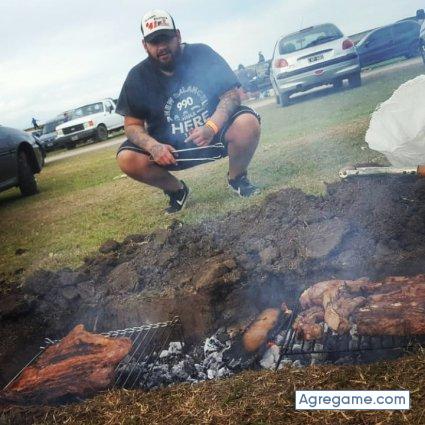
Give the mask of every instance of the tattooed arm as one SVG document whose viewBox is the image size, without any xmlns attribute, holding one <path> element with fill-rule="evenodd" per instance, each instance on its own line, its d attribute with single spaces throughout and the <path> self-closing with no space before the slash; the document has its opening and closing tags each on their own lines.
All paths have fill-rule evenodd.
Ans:
<svg viewBox="0 0 425 425">
<path fill-rule="evenodd" d="M 217 127 L 219 131 L 225 123 L 234 113 L 241 104 L 240 94 L 238 88 L 233 88 L 220 96 L 220 101 L 214 113 L 210 118 Z M 203 127 L 198 127 L 192 132 L 187 140 L 192 140 L 197 146 L 206 146 L 210 144 L 213 139 L 215 134 L 213 129 L 205 124 Z"/>
<path fill-rule="evenodd" d="M 239 91 L 236 87 L 224 93 L 220 98 L 220 101 L 214 113 L 211 117 L 211 120 L 221 129 L 225 123 L 234 113 L 241 104 L 241 101 Z"/>
<path fill-rule="evenodd" d="M 174 148 L 169 145 L 160 143 L 148 134 L 145 128 L 145 121 L 130 116 L 126 116 L 124 120 L 124 127 L 127 138 L 138 147 L 143 149 L 151 154 L 153 161 L 160 165 L 167 165 L 174 164 L 177 162 L 172 154 Z"/>
</svg>

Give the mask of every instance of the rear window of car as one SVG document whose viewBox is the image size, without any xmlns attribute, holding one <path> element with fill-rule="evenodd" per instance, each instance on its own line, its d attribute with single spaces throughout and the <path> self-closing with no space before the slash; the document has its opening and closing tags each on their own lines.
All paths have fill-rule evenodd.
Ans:
<svg viewBox="0 0 425 425">
<path fill-rule="evenodd" d="M 64 122 L 64 119 L 61 119 L 57 120 L 48 122 L 44 125 L 42 134 L 47 134 L 51 133 L 55 131 L 56 127 Z"/>
<path fill-rule="evenodd" d="M 395 36 L 399 37 L 405 35 L 407 34 L 405 33 L 419 33 L 419 29 L 420 29 L 419 25 L 415 22 L 401 22 L 403 23 L 399 23 L 394 26 L 394 32 Z"/>
<path fill-rule="evenodd" d="M 278 50 L 280 55 L 288 54 L 308 48 L 329 42 L 343 37 L 342 33 L 335 25 L 329 24 L 309 28 L 283 38 L 279 41 Z"/>
</svg>

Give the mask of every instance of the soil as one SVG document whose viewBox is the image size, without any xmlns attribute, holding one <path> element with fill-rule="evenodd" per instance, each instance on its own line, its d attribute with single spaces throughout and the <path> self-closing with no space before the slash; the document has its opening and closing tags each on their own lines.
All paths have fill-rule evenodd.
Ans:
<svg viewBox="0 0 425 425">
<path fill-rule="evenodd" d="M 25 281 L 22 288 L 9 294 L 0 304 L 0 386 L 4 385 L 22 365 L 32 357 L 44 337 L 60 338 L 78 323 L 83 323 L 88 330 L 105 331 L 166 320 L 175 315 L 180 315 L 188 342 L 198 340 L 222 326 L 240 328 L 265 308 L 277 307 L 284 301 L 290 305 L 296 303 L 301 290 L 321 280 L 370 278 L 379 279 L 389 275 L 413 275 L 425 272 L 425 180 L 412 176 L 374 176 L 355 178 L 329 185 L 325 197 L 313 197 L 294 189 L 286 189 L 269 195 L 263 203 L 238 213 L 230 213 L 218 219 L 190 226 L 176 220 L 168 229 L 161 229 L 151 234 L 131 235 L 121 242 L 109 241 L 100 247 L 98 255 L 86 259 L 84 264 L 76 270 L 64 269 L 55 272 L 40 270 Z"/>
</svg>

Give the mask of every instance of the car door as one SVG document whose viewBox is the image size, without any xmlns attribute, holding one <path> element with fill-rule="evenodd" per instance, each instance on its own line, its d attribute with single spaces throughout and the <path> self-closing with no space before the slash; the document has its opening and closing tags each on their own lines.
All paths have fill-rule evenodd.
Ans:
<svg viewBox="0 0 425 425">
<path fill-rule="evenodd" d="M 393 32 L 394 44 L 393 57 L 404 56 L 410 52 L 415 42 L 418 42 L 419 36 L 419 32 L 420 26 L 415 22 L 402 22 L 396 23 L 393 27 Z"/>
<path fill-rule="evenodd" d="M 9 130 L 5 127 L 0 127 L 0 185 L 6 184 L 11 180 L 17 178 L 17 168 L 16 147 L 14 141 L 13 136 Z"/>
<path fill-rule="evenodd" d="M 361 62 L 362 66 L 368 65 L 379 62 L 387 60 L 391 57 L 394 43 L 393 39 L 393 35 L 391 27 L 385 27 L 372 32 L 358 48 Z"/>
</svg>

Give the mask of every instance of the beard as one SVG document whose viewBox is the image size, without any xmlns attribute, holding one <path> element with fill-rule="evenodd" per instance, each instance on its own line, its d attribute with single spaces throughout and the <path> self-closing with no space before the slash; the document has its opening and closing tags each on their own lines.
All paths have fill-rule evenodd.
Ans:
<svg viewBox="0 0 425 425">
<path fill-rule="evenodd" d="M 154 56 L 149 51 L 148 54 L 149 58 L 152 64 L 153 63 L 155 67 L 162 71 L 169 72 L 173 72 L 178 64 L 180 60 L 181 56 L 181 49 L 180 44 L 177 49 L 173 53 L 169 48 L 165 48 L 158 52 L 158 56 Z M 161 56 L 166 56 L 164 55 L 169 55 L 169 59 L 165 61 L 161 60 Z"/>
</svg>

